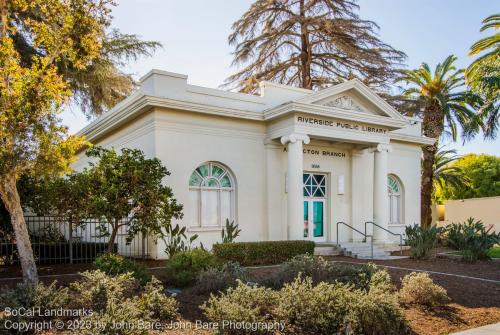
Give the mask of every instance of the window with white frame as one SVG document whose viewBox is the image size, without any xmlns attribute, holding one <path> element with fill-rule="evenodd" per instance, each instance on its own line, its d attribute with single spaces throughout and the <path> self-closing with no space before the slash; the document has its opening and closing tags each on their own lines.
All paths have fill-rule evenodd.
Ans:
<svg viewBox="0 0 500 335">
<path fill-rule="evenodd" d="M 190 207 L 192 210 L 192 218 L 190 224 L 191 227 L 221 227 L 225 222 L 227 218 L 230 221 L 234 220 L 234 194 L 235 190 L 234 179 L 227 168 L 218 163 L 212 162 L 208 162 L 201 165 L 192 172 L 189 182 Z"/>
<path fill-rule="evenodd" d="M 402 216 L 403 196 L 403 192 L 401 183 L 398 178 L 392 175 L 388 175 L 388 186 L 389 208 L 389 224 L 395 225 L 398 224 L 402 224 Z"/>
</svg>

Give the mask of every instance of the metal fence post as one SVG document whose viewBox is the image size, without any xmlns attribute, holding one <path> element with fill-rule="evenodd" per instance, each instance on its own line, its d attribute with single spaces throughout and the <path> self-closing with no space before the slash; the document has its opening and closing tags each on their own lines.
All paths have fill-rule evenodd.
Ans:
<svg viewBox="0 0 500 335">
<path fill-rule="evenodd" d="M 146 253 L 145 250 L 145 246 L 146 236 L 144 232 L 142 232 L 142 259 L 144 260 L 146 255 L 144 254 Z"/>
<path fill-rule="evenodd" d="M 73 231 L 72 220 L 69 220 L 69 236 L 68 240 L 69 248 L 69 254 L 70 264 L 73 264 Z"/>
</svg>

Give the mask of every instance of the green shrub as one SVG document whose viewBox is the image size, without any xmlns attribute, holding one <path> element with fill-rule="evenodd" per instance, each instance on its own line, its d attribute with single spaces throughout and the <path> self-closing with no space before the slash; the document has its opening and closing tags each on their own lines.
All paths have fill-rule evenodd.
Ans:
<svg viewBox="0 0 500 335">
<path fill-rule="evenodd" d="M 154 277 L 146 285 L 144 291 L 140 296 L 136 298 L 139 309 L 141 310 L 145 318 L 149 320 L 171 320 L 178 317 L 178 303 L 174 298 L 170 297 L 163 293 L 164 289 L 159 280 Z"/>
<path fill-rule="evenodd" d="M 86 271 L 80 274 L 82 279 L 70 284 L 71 289 L 76 292 L 74 301 L 79 307 L 91 309 L 98 312 L 105 310 L 111 305 L 118 304 L 127 296 L 137 289 L 137 283 L 130 272 L 113 276 L 108 275 L 102 271 L 98 270 L 94 271 Z"/>
<path fill-rule="evenodd" d="M 74 294 L 74 307 L 91 309 L 93 313 L 80 318 L 80 324 L 89 324 L 93 327 L 85 327 L 79 330 L 78 334 L 89 335 L 99 334 L 112 335 L 138 335 L 147 334 L 148 330 L 140 327 L 140 323 L 144 321 L 156 322 L 172 320 L 178 317 L 178 306 L 175 299 L 165 295 L 160 282 L 154 277 L 148 282 L 143 290 L 139 290 L 134 279 L 130 273 L 121 274 L 116 276 L 110 276 L 101 271 L 83 272 L 80 280 L 71 284 Z"/>
<path fill-rule="evenodd" d="M 394 291 L 394 286 L 392 282 L 391 278 L 389 274 L 386 270 L 378 270 L 372 274 L 368 285 L 369 289 L 368 291 L 372 293 L 389 293 Z"/>
<path fill-rule="evenodd" d="M 215 259 L 213 255 L 205 249 L 197 248 L 186 251 L 180 252 L 173 255 L 167 262 L 166 268 L 169 275 L 172 275 L 175 284 L 181 286 L 185 286 L 194 282 L 197 276 L 201 271 L 209 269 L 215 265 Z"/>
<path fill-rule="evenodd" d="M 100 270 L 109 275 L 114 276 L 130 272 L 134 278 L 138 281 L 141 286 L 144 286 L 151 279 L 151 275 L 147 271 L 146 267 L 143 265 L 116 254 L 105 254 L 96 258 L 95 263 L 96 268 Z"/>
<path fill-rule="evenodd" d="M 222 240 L 222 243 L 233 243 L 235 239 L 240 235 L 241 230 L 238 225 L 234 221 L 230 222 L 229 223 L 229 219 L 226 219 L 225 228 L 224 227 L 221 233 Z"/>
<path fill-rule="evenodd" d="M 476 220 L 471 217 L 464 222 L 459 224 L 453 223 L 446 228 L 446 237 L 447 245 L 455 249 L 462 251 L 463 258 L 468 261 L 475 261 L 479 259 L 489 259 L 488 250 L 496 244 L 500 242 L 500 233 L 496 233 L 493 231 L 487 230 L 481 220 Z"/>
<path fill-rule="evenodd" d="M 334 263 L 332 270 L 332 279 L 338 282 L 350 284 L 354 285 L 356 288 L 361 289 L 365 291 L 369 290 L 371 281 L 373 275 L 380 271 L 375 264 L 372 263 L 355 265 L 350 264 Z"/>
<path fill-rule="evenodd" d="M 260 287 L 250 287 L 240 282 L 236 288 L 230 288 L 227 292 L 217 296 L 211 295 L 210 300 L 201 307 L 209 320 L 220 324 L 224 321 L 239 322 L 285 322 L 285 333 L 294 334 L 407 334 L 409 330 L 396 295 L 385 289 L 390 279 L 386 271 L 377 271 L 371 278 L 369 291 L 356 288 L 352 285 L 343 283 L 330 283 L 322 282 L 315 286 L 311 278 L 299 276 L 292 282 L 284 285 L 282 289 L 277 291 Z M 221 329 L 221 333 L 240 334 L 250 333 L 250 331 Z"/>
<path fill-rule="evenodd" d="M 351 329 L 350 333 L 357 334 L 373 334 L 396 335 L 410 334 L 410 329 L 404 315 L 403 311 L 399 305 L 398 300 L 396 295 L 380 290 L 380 286 L 376 286 L 377 290 L 370 290 L 367 294 L 362 291 L 357 291 L 350 302 L 349 311 L 344 323 Z"/>
<path fill-rule="evenodd" d="M 327 334 L 334 334 L 340 332 L 343 327 L 343 322 L 349 311 L 349 307 L 354 295 L 352 286 L 341 284 L 330 284 L 322 282 L 314 287 L 311 278 L 307 278 L 303 279 L 299 276 L 291 283 L 284 286 L 279 293 L 276 311 L 276 318 L 285 322 L 290 329 L 288 330 L 292 333 Z"/>
<path fill-rule="evenodd" d="M 440 234 L 441 229 L 435 226 L 427 227 L 422 226 L 418 225 L 412 226 L 407 226 L 405 230 L 406 236 L 406 242 L 411 248 L 412 258 L 417 259 L 425 259 L 429 258 L 432 250 L 437 244 L 438 238 Z"/>
<path fill-rule="evenodd" d="M 65 308 L 68 304 L 70 300 L 68 288 L 58 287 L 56 280 L 48 286 L 42 283 L 32 286 L 25 284 L 18 284 L 14 289 L 8 290 L 3 290 L 0 296 L 0 311 L 4 312 L 0 320 L 0 329 L 6 329 L 4 324 L 8 321 L 14 323 L 30 323 L 40 321 L 48 321 L 62 319 L 55 316 L 23 315 L 9 315 L 9 309 L 13 311 L 21 308 L 30 309 L 39 309 L 42 313 L 47 310 L 54 310 L 60 308 Z M 22 333 L 11 329 L 11 334 Z"/>
<path fill-rule="evenodd" d="M 279 271 L 263 282 L 264 285 L 275 288 L 279 288 L 287 283 L 291 283 L 300 274 L 306 277 L 311 277 L 313 284 L 317 284 L 321 282 L 339 282 L 353 285 L 357 288 L 368 290 L 370 286 L 371 277 L 376 273 L 381 271 L 372 263 L 355 265 L 338 263 L 326 261 L 322 257 L 318 257 L 309 255 L 299 255 L 282 264 Z"/>
<path fill-rule="evenodd" d="M 244 266 L 259 265 L 265 265 L 278 264 L 288 260 L 297 255 L 314 253 L 314 242 L 310 241 L 266 241 L 262 242 L 245 242 L 214 244 L 213 251 L 218 260 L 225 262 L 232 261 L 237 262 Z"/>
<path fill-rule="evenodd" d="M 246 285 L 238 280 L 238 285 L 234 288 L 229 288 L 226 293 L 223 293 L 218 296 L 212 294 L 209 300 L 200 307 L 210 321 L 218 323 L 220 327 L 219 332 L 225 334 L 242 334 L 265 333 L 262 328 L 257 330 L 246 329 L 222 328 L 223 322 L 248 322 L 252 323 L 259 322 L 265 323 L 272 320 L 271 314 L 273 306 L 275 305 L 276 293 L 270 289 L 259 287 L 251 287 Z"/>
<path fill-rule="evenodd" d="M 264 284 L 267 286 L 277 288 L 281 288 L 284 284 L 293 282 L 298 275 L 301 274 L 305 277 L 311 277 L 314 284 L 331 279 L 331 276 L 333 264 L 325 260 L 321 257 L 316 257 L 309 254 L 305 254 L 303 255 L 299 255 L 292 258 L 281 265 L 279 271 L 274 274 L 265 280 Z"/>
<path fill-rule="evenodd" d="M 83 327 L 77 331 L 79 335 L 93 335 L 97 334 L 104 335 L 145 335 L 149 333 L 145 327 L 140 328 L 140 322 L 144 321 L 143 313 L 135 302 L 131 299 L 124 299 L 118 302 L 111 302 L 109 306 L 103 310 L 95 311 L 90 315 L 82 317 L 79 321 L 81 325 L 92 325 L 88 327 Z"/>
<path fill-rule="evenodd" d="M 399 292 L 399 297 L 401 302 L 408 305 L 413 304 L 430 307 L 439 306 L 443 305 L 450 301 L 446 291 L 444 288 L 434 283 L 427 273 L 417 273 L 413 272 L 402 279 L 402 286 Z"/>
<path fill-rule="evenodd" d="M 195 288 L 198 293 L 207 293 L 220 291 L 236 285 L 238 280 L 244 282 L 248 281 L 248 271 L 235 262 L 229 262 L 224 264 L 220 267 L 213 267 L 199 273 L 197 277 Z"/>
</svg>

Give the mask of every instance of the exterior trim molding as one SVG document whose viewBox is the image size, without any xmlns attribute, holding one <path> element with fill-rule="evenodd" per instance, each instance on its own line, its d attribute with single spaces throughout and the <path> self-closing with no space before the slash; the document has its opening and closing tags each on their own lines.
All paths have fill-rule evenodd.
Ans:
<svg viewBox="0 0 500 335">
<path fill-rule="evenodd" d="M 317 101 L 321 100 L 333 95 L 339 94 L 346 91 L 350 89 L 354 89 L 374 104 L 390 117 L 397 120 L 406 121 L 405 117 L 403 116 L 382 98 L 376 94 L 369 88 L 358 79 L 353 79 L 343 83 L 319 91 L 301 99 L 299 99 L 295 102 L 308 103 L 313 103 Z"/>
<path fill-rule="evenodd" d="M 296 112 L 305 113 L 329 117 L 377 125 L 384 126 L 395 129 L 403 128 L 409 124 L 407 120 L 403 119 L 393 119 L 389 117 L 365 114 L 366 113 L 354 113 L 351 111 L 335 107 L 331 107 L 298 102 L 291 102 L 263 112 L 264 114 L 264 120 L 271 120 L 289 113 Z"/>
<path fill-rule="evenodd" d="M 406 142 L 420 144 L 421 146 L 432 145 L 436 142 L 437 139 L 425 137 L 426 136 L 415 136 L 403 134 L 391 133 L 390 136 L 391 141 L 395 140 L 396 141 Z"/>
</svg>

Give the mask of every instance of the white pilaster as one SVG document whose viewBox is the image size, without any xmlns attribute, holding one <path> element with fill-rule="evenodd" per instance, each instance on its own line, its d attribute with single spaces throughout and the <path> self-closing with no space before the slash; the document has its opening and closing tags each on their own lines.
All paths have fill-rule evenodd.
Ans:
<svg viewBox="0 0 500 335">
<path fill-rule="evenodd" d="M 364 149 L 362 150 L 353 150 L 351 154 L 351 174 L 352 178 L 351 183 L 352 187 L 351 216 L 351 220 L 350 224 L 355 228 L 363 232 L 365 228 L 364 222 L 373 220 L 373 199 L 374 193 L 373 189 L 374 171 L 374 149 Z M 353 241 L 359 241 L 363 240 L 363 236 L 351 230 L 343 229 L 346 235 L 338 237 L 341 240 L 348 240 L 352 238 Z M 372 234 L 371 231 L 372 227 L 368 224 L 367 228 L 368 234 Z"/>
<path fill-rule="evenodd" d="M 284 206 L 282 202 L 282 198 L 285 187 L 284 186 L 284 178 L 282 173 L 283 169 L 281 160 L 283 148 L 277 141 L 268 141 L 265 143 L 266 151 L 266 163 L 267 167 L 266 180 L 267 193 L 266 191 L 267 227 L 267 236 L 268 240 L 287 240 L 287 224 L 284 215 Z"/>
<path fill-rule="evenodd" d="M 388 229 L 388 223 L 389 219 L 388 214 L 388 186 L 387 182 L 388 168 L 388 153 L 392 148 L 386 144 L 378 144 L 375 150 L 374 165 L 374 202 L 374 222 L 379 225 L 387 229 Z M 387 241 L 387 232 L 374 226 L 374 240 Z"/>
<path fill-rule="evenodd" d="M 281 138 L 281 143 L 287 145 L 288 164 L 287 175 L 287 188 L 288 192 L 287 197 L 287 211 L 288 233 L 288 239 L 292 240 L 299 239 L 303 239 L 303 231 L 304 227 L 303 218 L 303 143 L 307 145 L 310 141 L 308 136 L 304 134 L 293 133 Z"/>
</svg>

